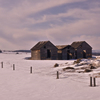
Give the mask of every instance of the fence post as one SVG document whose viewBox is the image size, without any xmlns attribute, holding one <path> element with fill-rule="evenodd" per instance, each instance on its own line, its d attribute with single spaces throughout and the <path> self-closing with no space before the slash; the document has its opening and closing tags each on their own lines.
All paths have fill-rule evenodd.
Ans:
<svg viewBox="0 0 100 100">
<path fill-rule="evenodd" d="M 13 64 L 13 70 L 15 70 L 15 64 Z"/>
<path fill-rule="evenodd" d="M 1 62 L 1 68 L 3 68 L 3 62 Z"/>
<path fill-rule="evenodd" d="M 96 85 L 96 78 L 94 76 L 93 80 L 94 78 L 94 88 Z"/>
<path fill-rule="evenodd" d="M 90 86 L 92 86 L 92 77 L 90 77 Z"/>
<path fill-rule="evenodd" d="M 59 79 L 59 72 L 57 70 L 57 79 Z"/>
<path fill-rule="evenodd" d="M 30 73 L 32 73 L 32 67 L 30 67 Z"/>
</svg>

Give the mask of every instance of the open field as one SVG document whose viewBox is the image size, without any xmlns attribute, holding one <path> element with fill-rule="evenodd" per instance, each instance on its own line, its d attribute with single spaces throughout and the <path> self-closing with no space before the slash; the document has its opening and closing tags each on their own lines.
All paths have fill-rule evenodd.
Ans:
<svg viewBox="0 0 100 100">
<path fill-rule="evenodd" d="M 18 53 L 20 54 L 12 53 L 1 53 L 0 56 L 0 62 L 3 62 L 3 68 L 1 68 L 2 66 L 0 65 L 0 100 L 100 100 L 100 93 L 99 95 L 100 87 L 100 78 L 96 78 L 96 87 L 90 87 L 90 78 L 89 74 L 94 75 L 95 73 L 99 75 L 100 70 L 99 65 L 99 58 L 94 61 L 92 60 L 83 60 L 82 64 L 83 63 L 94 63 L 99 67 L 95 69 L 94 68 L 92 72 L 88 73 L 81 73 L 77 72 L 82 70 L 82 67 L 86 67 L 87 65 L 78 66 L 74 64 L 73 65 L 74 60 L 53 60 L 27 60 L 23 59 L 26 57 L 30 57 L 32 55 L 29 53 Z M 75 68 L 75 71 L 63 71 L 62 69 L 67 67 L 71 67 Z M 59 79 L 56 79 L 56 73 L 58 70 L 60 74 Z M 59 63 L 59 67 L 55 68 L 53 67 L 55 63 Z M 15 70 L 13 70 L 13 64 L 15 64 Z M 30 73 L 30 67 L 32 67 L 32 73 Z"/>
</svg>

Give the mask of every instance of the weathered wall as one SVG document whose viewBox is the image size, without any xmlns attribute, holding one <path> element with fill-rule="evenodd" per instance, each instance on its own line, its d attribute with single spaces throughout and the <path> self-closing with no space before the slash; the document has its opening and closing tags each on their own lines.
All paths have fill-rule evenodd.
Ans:
<svg viewBox="0 0 100 100">
<path fill-rule="evenodd" d="M 87 50 L 86 56 L 87 58 L 91 58 L 92 56 L 92 49 L 87 49 L 86 52 Z"/>
<path fill-rule="evenodd" d="M 79 47 L 77 50 L 77 58 L 83 58 L 83 49 Z"/>
<path fill-rule="evenodd" d="M 74 57 L 74 52 L 75 52 L 74 48 L 70 47 L 68 48 L 66 48 L 62 50 L 62 60 L 67 60 L 75 58 Z"/>
<path fill-rule="evenodd" d="M 70 59 L 74 59 L 75 57 L 75 49 L 72 47 L 70 47 L 70 52 L 71 54 Z"/>
<path fill-rule="evenodd" d="M 86 50 L 86 58 L 92 57 L 92 49 L 87 43 L 83 43 L 82 48 L 84 50 Z"/>
<path fill-rule="evenodd" d="M 59 50 L 57 51 L 58 55 L 58 60 L 62 60 L 62 50 Z"/>
<path fill-rule="evenodd" d="M 31 49 L 31 59 L 36 60 L 40 60 L 40 50 L 37 50 L 33 51 Z"/>
<path fill-rule="evenodd" d="M 57 60 L 58 56 L 57 54 L 57 50 L 59 50 L 51 43 L 49 42 L 47 43 L 42 47 L 40 51 L 41 59 L 42 60 L 46 60 L 44 59 L 51 60 Z M 51 57 L 49 58 L 47 58 L 47 50 L 50 50 L 51 54 Z"/>
<path fill-rule="evenodd" d="M 63 49 L 62 52 L 62 60 L 67 60 L 67 50 L 69 49 L 65 48 L 67 49 Z"/>
<path fill-rule="evenodd" d="M 86 58 L 91 58 L 92 56 L 92 49 L 88 44 L 84 42 L 82 45 L 77 48 L 77 58 L 84 58 L 84 54 L 83 51 L 87 52 L 86 53 Z"/>
</svg>

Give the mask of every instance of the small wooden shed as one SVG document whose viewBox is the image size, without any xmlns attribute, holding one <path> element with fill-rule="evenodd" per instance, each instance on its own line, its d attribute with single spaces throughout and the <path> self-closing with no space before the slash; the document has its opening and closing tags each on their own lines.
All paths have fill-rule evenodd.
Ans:
<svg viewBox="0 0 100 100">
<path fill-rule="evenodd" d="M 75 50 L 71 45 L 58 45 L 56 46 L 58 49 L 58 60 L 66 60 L 73 59 L 74 58 L 74 54 Z"/>
<path fill-rule="evenodd" d="M 92 56 L 92 48 L 87 42 L 83 41 L 76 41 L 78 42 L 74 42 L 70 45 L 75 49 L 75 59 L 82 58 L 91 58 Z"/>
<path fill-rule="evenodd" d="M 31 47 L 31 59 L 36 60 L 57 60 L 58 55 L 57 54 L 57 50 L 58 50 L 56 46 L 54 45 L 49 41 L 42 41 L 38 42 L 32 49 Z"/>
</svg>

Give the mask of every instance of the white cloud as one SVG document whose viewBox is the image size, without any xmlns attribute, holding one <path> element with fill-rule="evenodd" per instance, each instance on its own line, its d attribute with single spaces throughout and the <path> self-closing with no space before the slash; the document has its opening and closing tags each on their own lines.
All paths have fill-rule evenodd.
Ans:
<svg viewBox="0 0 100 100">
<path fill-rule="evenodd" d="M 50 40 L 54 42 L 54 44 L 60 43 L 63 44 L 67 43 L 69 44 L 75 40 L 85 40 L 91 43 L 95 48 L 96 49 L 98 49 L 97 42 L 93 40 L 94 36 L 96 40 L 96 37 L 98 42 L 99 39 L 100 35 L 98 35 L 100 31 L 100 20 L 99 22 L 100 14 L 100 8 L 99 6 L 95 6 L 93 7 L 91 6 L 89 9 L 75 8 L 71 8 L 62 13 L 62 12 L 57 13 L 59 14 L 44 14 L 39 17 L 39 15 L 37 20 L 33 17 L 29 17 L 31 14 L 34 15 L 37 13 L 39 13 L 44 10 L 65 4 L 66 3 L 73 3 L 77 2 L 88 1 L 86 0 L 44 0 L 21 0 L 21 2 L 19 1 L 17 1 L 21 3 L 14 4 L 9 10 L 7 7 L 0 7 L 0 30 L 2 34 L 0 34 L 1 39 L 0 41 L 3 45 L 1 46 L 0 47 L 4 49 L 10 48 L 15 49 L 17 48 L 30 49 L 29 46 L 39 41 L 40 40 Z M 50 25 L 50 27 L 44 29 L 39 27 L 36 29 L 32 29 L 32 25 L 40 24 L 41 23 L 46 23 Z M 62 19 L 67 17 L 75 19 L 73 21 L 69 22 L 63 21 Z M 53 22 L 58 22 L 55 24 L 51 22 Z M 3 47 L 4 43 L 6 44 L 5 47 L 4 45 Z M 59 22 L 61 24 L 56 24 Z M 94 41 L 94 42 L 93 43 L 90 41 Z M 2 0 L 0 1 L 4 2 Z M 24 47 L 22 46 L 25 45 Z"/>
</svg>

